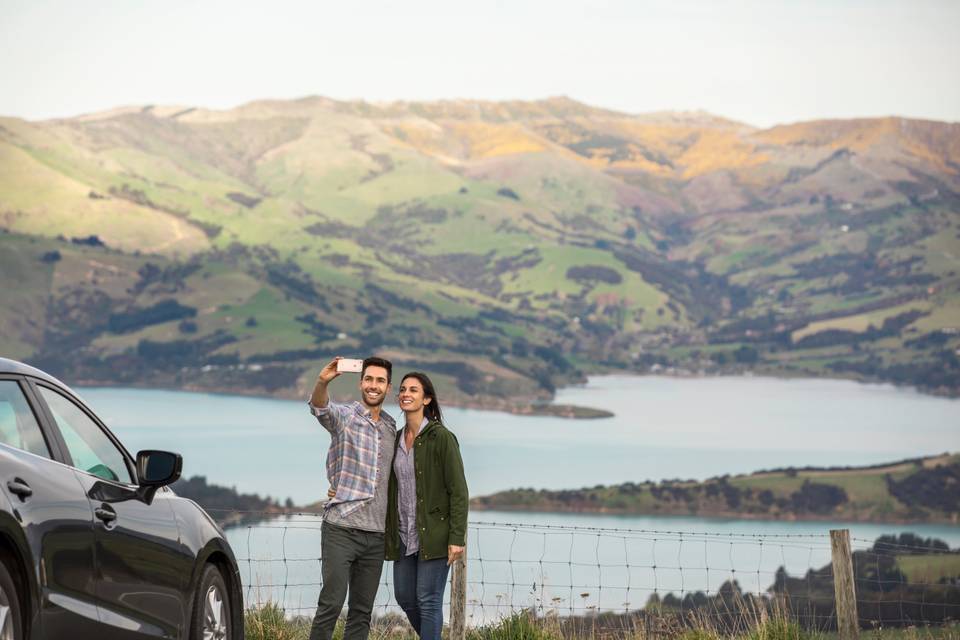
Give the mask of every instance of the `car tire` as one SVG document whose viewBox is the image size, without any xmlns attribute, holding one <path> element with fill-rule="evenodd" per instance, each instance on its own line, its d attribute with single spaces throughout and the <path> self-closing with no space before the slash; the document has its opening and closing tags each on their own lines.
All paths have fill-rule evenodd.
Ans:
<svg viewBox="0 0 960 640">
<path fill-rule="evenodd" d="M 206 564 L 202 572 L 199 587 L 195 595 L 193 623 L 190 636 L 191 640 L 231 640 L 233 636 L 231 603 L 226 583 L 219 569 L 214 564 Z"/>
<path fill-rule="evenodd" d="M 23 640 L 20 602 L 16 585 L 2 555 L 0 555 L 0 640 Z"/>
</svg>

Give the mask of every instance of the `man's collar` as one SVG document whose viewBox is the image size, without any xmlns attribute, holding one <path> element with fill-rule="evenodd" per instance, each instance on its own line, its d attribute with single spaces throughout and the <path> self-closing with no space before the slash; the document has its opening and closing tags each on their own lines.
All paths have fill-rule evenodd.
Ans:
<svg viewBox="0 0 960 640">
<path fill-rule="evenodd" d="M 374 422 L 371 414 L 372 410 L 365 404 L 359 401 L 355 401 L 354 404 L 356 412 L 360 415 L 365 417 Z M 380 420 L 390 425 L 395 426 L 395 422 L 391 415 L 385 411 L 381 405 L 379 416 Z"/>
</svg>

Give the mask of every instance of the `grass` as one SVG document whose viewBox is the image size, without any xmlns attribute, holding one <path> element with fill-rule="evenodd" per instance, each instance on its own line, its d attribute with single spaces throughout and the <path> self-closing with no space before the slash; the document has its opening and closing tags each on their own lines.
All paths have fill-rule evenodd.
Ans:
<svg viewBox="0 0 960 640">
<path fill-rule="evenodd" d="M 571 490 L 571 496 L 561 500 L 558 491 L 541 491 L 526 489 L 509 490 L 487 496 L 476 505 L 486 508 L 527 509 L 554 511 L 569 511 L 572 505 L 589 512 L 610 510 L 633 514 L 658 514 L 724 516 L 732 512 L 775 518 L 793 517 L 810 518 L 810 512 L 798 507 L 793 496 L 806 482 L 840 488 L 846 493 L 846 500 L 822 514 L 838 520 L 879 521 L 909 518 L 909 507 L 895 499 L 889 491 L 887 477 L 900 481 L 916 472 L 918 468 L 911 462 L 899 462 L 877 467 L 857 467 L 846 469 L 800 470 L 756 473 L 729 477 L 728 484 L 742 492 L 740 505 L 732 507 L 718 491 L 710 492 L 717 486 L 715 480 L 660 483 L 661 490 L 668 485 L 690 490 L 686 500 L 654 496 L 654 488 L 644 485 L 638 491 L 615 485 Z M 956 458 L 947 454 L 925 459 L 924 466 L 951 465 Z M 949 519 L 949 513 L 931 510 L 931 517 L 941 521 Z M 761 492 L 771 492 L 774 501 L 768 500 Z"/>
<path fill-rule="evenodd" d="M 542 621 L 524 613 L 519 613 L 502 619 L 499 623 L 468 630 L 466 637 L 470 640 L 560 640 L 562 636 L 555 624 L 548 620 Z"/>
<path fill-rule="evenodd" d="M 48 243 L 31 243 L 22 239 L 9 236 L 0 236 L 0 252 L 4 257 L 4 268 L 0 270 L 0 290 L 4 291 L 3 297 L 4 303 L 0 308 L 0 350 L 6 357 L 25 358 L 34 351 L 28 344 L 40 337 L 46 314 L 45 295 L 41 297 L 33 293 L 39 291 L 45 294 L 50 290 L 53 266 L 40 262 L 39 257 L 51 248 Z"/>
<path fill-rule="evenodd" d="M 897 563 L 900 569 L 907 577 L 909 582 L 937 583 L 943 577 L 954 577 L 960 575 L 960 555 L 938 555 L 901 555 L 897 557 Z"/>
<path fill-rule="evenodd" d="M 126 250 L 166 254 L 190 254 L 207 248 L 208 241 L 201 231 L 172 215 L 116 198 L 89 199 L 90 186 L 66 176 L 37 161 L 26 152 L 14 146 L 0 143 L 0 163 L 5 167 L 0 173 L 0 200 L 4 208 L 19 213 L 5 226 L 16 231 L 38 235 L 62 234 L 69 237 L 99 235 L 109 246 Z"/>
<path fill-rule="evenodd" d="M 864 313 L 827 320 L 812 323 L 794 332 L 791 337 L 794 342 L 808 335 L 831 329 L 847 330 L 861 333 L 867 330 L 871 325 L 878 328 L 882 326 L 884 320 L 899 314 L 918 309 L 923 305 L 916 303 L 907 304 L 888 308 L 875 312 Z"/>
<path fill-rule="evenodd" d="M 641 628 L 628 628 L 617 631 L 603 628 L 592 619 L 565 620 L 554 616 L 536 617 L 527 612 L 518 612 L 487 625 L 466 629 L 465 640 L 651 640 L 655 639 L 678 640 L 838 640 L 838 633 L 806 629 L 781 614 L 753 621 L 744 632 L 731 635 L 720 632 L 706 620 L 691 620 L 692 626 L 685 626 L 648 624 Z M 248 640 L 308 640 L 311 620 L 307 617 L 288 618 L 280 607 L 272 603 L 246 611 L 245 617 L 245 632 Z M 960 640 L 960 624 L 951 624 L 940 627 L 914 627 L 861 630 L 860 640 Z M 413 640 L 417 637 L 401 615 L 391 614 L 373 621 L 369 636 L 371 640 Z M 334 640 L 342 640 L 344 624 L 342 617 L 338 622 L 333 635 Z M 444 630 L 444 637 L 449 639 L 449 628 Z"/>
<path fill-rule="evenodd" d="M 313 618 L 306 616 L 287 617 L 283 609 L 273 602 L 250 609 L 245 612 L 245 636 L 247 640 L 308 640 Z M 387 616 L 376 618 L 372 621 L 369 637 L 372 640 L 413 640 L 417 637 L 401 614 L 388 614 Z M 333 640 L 343 640 L 344 628 L 344 617 L 337 621 L 333 635 Z"/>
<path fill-rule="evenodd" d="M 326 298 L 346 304 L 334 311 L 289 298 L 262 279 L 254 258 L 235 267 L 248 275 L 191 278 L 182 299 L 201 310 L 196 338 L 223 329 L 239 341 L 223 350 L 245 356 L 315 346 L 295 317 L 311 310 L 355 339 L 370 331 L 358 325 L 353 303 L 365 301 L 364 282 L 376 282 L 429 306 L 438 317 L 473 316 L 480 309 L 518 308 L 528 322 L 489 324 L 488 356 L 519 335 L 541 345 L 555 338 L 535 320 L 541 316 L 587 319 L 564 338 L 582 345 L 586 372 L 595 371 L 608 350 L 615 358 L 653 344 L 702 342 L 698 313 L 683 308 L 684 277 L 669 286 L 651 273 L 631 272 L 607 245 L 646 245 L 663 238 L 657 203 L 639 191 L 676 200 L 681 194 L 674 178 L 736 167 L 735 197 L 774 186 L 787 176 L 789 162 L 766 164 L 763 151 L 731 131 L 697 124 L 662 126 L 579 107 L 561 117 L 553 106 L 425 104 L 383 108 L 370 105 L 332 106 L 321 101 L 248 105 L 230 112 L 198 111 L 174 118 L 163 108 L 72 121 L 35 123 L 0 118 L 0 227 L 47 238 L 98 235 L 111 247 L 155 262 L 219 248 L 234 256 L 233 242 L 258 251 L 273 249 L 272 262 L 292 261 L 313 280 Z M 848 313 L 799 329 L 795 337 L 831 328 L 864 329 L 903 308 L 902 304 L 864 314 L 858 307 L 867 302 L 914 291 L 914 285 L 878 285 L 859 297 L 828 289 L 844 279 L 840 273 L 802 279 L 791 266 L 831 254 L 863 251 L 871 237 L 885 240 L 876 251 L 886 262 L 922 258 L 914 269 L 939 275 L 946 288 L 959 261 L 955 217 L 947 205 L 925 205 L 841 234 L 834 218 L 787 218 L 777 215 L 724 216 L 695 229 L 690 242 L 670 242 L 672 257 L 710 265 L 711 271 L 735 272 L 735 283 L 758 294 L 751 313 L 783 306 L 787 314 Z M 765 364 L 782 372 L 836 375 L 826 367 L 836 359 L 862 359 L 846 350 L 777 353 L 763 348 Z M 960 308 L 955 289 L 941 288 L 926 300 L 909 302 L 933 312 L 909 328 L 921 332 L 960 325 Z M 461 337 L 420 314 L 391 309 L 389 325 L 377 328 L 390 339 L 401 324 L 418 329 L 441 349 L 458 344 Z M 93 268 L 67 269 L 67 257 L 53 269 L 53 284 L 31 277 L 20 288 L 38 318 L 48 296 L 63 297 L 58 282 L 87 275 Z M 103 335 L 91 346 L 111 355 L 132 348 L 141 338 L 168 341 L 185 338 L 174 323 L 123 336 Z M 475 267 L 489 276 L 473 291 L 473 279 L 397 248 L 400 240 L 418 255 L 449 257 L 439 265 L 454 264 L 459 253 L 491 258 Z M 0 330 L 0 349 L 24 357 L 43 344 L 40 333 L 11 326 Z M 569 266 L 599 265 L 619 272 L 622 283 L 585 285 L 565 277 Z M 145 306 L 151 293 L 136 296 L 98 276 L 82 282 L 84 289 L 105 292 L 120 305 Z M 916 354 L 899 339 L 867 345 L 889 364 L 908 363 Z M 542 261 L 493 275 L 492 264 L 536 248 Z M 343 239 L 315 235 L 304 230 L 325 219 L 354 226 Z M 380 248 L 357 236 L 369 220 L 396 233 Z M 140 204 L 108 194 L 110 186 L 141 190 L 149 201 Z M 408 217 L 408 210 L 444 209 L 448 216 L 437 222 Z M 233 191 L 262 199 L 248 208 L 228 196 Z M 595 139 L 586 156 L 566 146 Z M 595 324 L 610 328 L 618 342 L 588 328 Z M 625 181 L 608 168 L 636 168 Z M 785 287 L 795 296 L 793 302 L 774 297 Z M 935 223 L 935 235 L 915 233 Z M 672 295 L 679 311 L 664 308 Z M 625 242 L 627 228 L 637 233 Z"/>
<path fill-rule="evenodd" d="M 743 488 L 749 487 L 757 490 L 770 489 L 776 495 L 788 495 L 800 489 L 806 480 L 838 486 L 845 490 L 851 502 L 864 503 L 883 502 L 890 498 L 884 476 L 885 470 L 868 470 L 863 472 L 854 471 L 821 473 L 817 472 L 798 472 L 793 478 L 784 473 L 770 474 L 762 474 L 732 478 L 730 484 Z"/>
<path fill-rule="evenodd" d="M 741 266 L 741 264 L 761 257 L 768 254 L 769 250 L 765 247 L 761 246 L 750 247 L 736 250 L 731 253 L 714 257 L 708 264 L 709 270 L 715 273 L 727 273 Z"/>
</svg>

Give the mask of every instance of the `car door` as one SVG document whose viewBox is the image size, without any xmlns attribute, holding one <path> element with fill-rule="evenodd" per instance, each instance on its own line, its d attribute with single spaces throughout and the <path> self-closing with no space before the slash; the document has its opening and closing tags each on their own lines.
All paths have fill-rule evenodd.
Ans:
<svg viewBox="0 0 960 640">
<path fill-rule="evenodd" d="M 57 441 L 44 431 L 36 413 L 30 386 L 24 379 L 14 376 L 0 376 L 0 490 L 9 502 L 13 516 L 21 528 L 31 557 L 25 559 L 40 586 L 39 609 L 36 616 L 42 637 L 97 637 L 99 628 L 95 589 L 94 540 L 92 507 L 72 468 L 53 459 L 61 454 Z"/>
<path fill-rule="evenodd" d="M 109 626 L 109 634 L 100 634 L 104 638 L 181 637 L 185 629 L 188 600 L 187 581 L 191 568 L 190 558 L 182 544 L 167 491 L 158 491 L 149 504 L 137 489 L 133 460 L 107 430 L 79 401 L 62 390 L 38 382 L 36 388 L 58 429 L 79 479 L 91 500 L 95 516 L 94 529 L 95 559 L 97 570 L 97 593 L 101 621 Z"/>
</svg>

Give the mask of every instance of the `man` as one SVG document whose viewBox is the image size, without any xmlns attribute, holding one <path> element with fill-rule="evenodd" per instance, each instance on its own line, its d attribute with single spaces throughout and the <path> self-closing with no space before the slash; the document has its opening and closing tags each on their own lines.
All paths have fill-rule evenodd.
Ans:
<svg viewBox="0 0 960 640">
<path fill-rule="evenodd" d="M 392 364 L 385 359 L 373 357 L 364 359 L 360 379 L 361 402 L 341 404 L 330 401 L 327 389 L 330 382 L 341 374 L 337 370 L 338 356 L 321 370 L 309 402 L 311 411 L 332 437 L 326 464 L 332 496 L 326 506 L 321 539 L 322 565 L 322 587 L 310 636 L 310 640 L 330 640 L 349 590 L 348 614 L 343 639 L 348 640 L 364 640 L 368 637 L 372 611 L 384 561 L 384 537 L 389 481 L 395 446 L 395 421 L 381 409 L 391 386 Z"/>
</svg>

